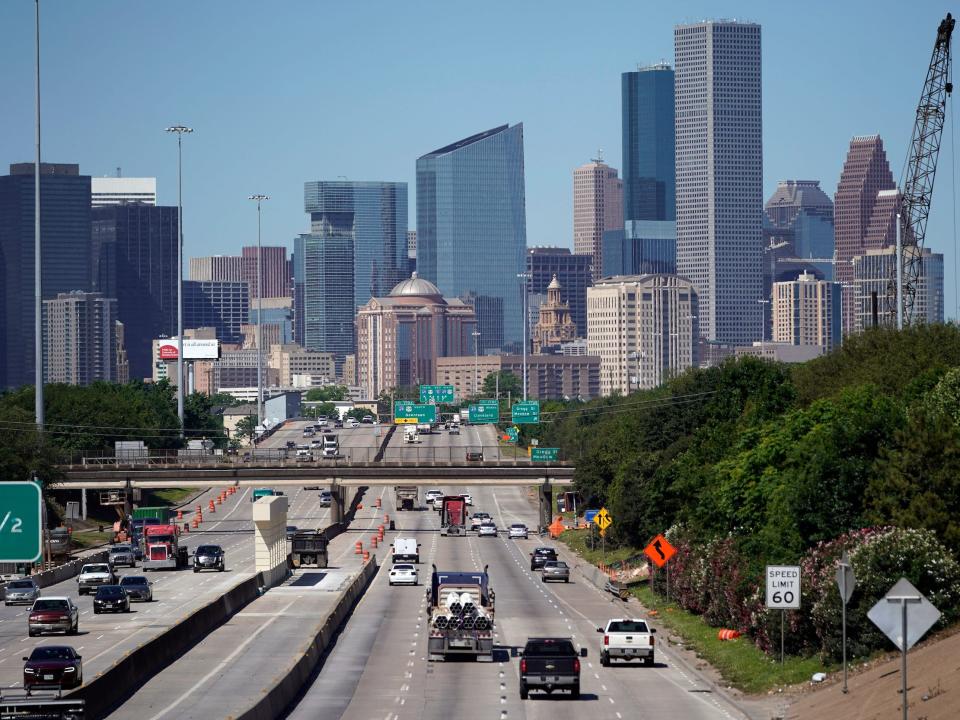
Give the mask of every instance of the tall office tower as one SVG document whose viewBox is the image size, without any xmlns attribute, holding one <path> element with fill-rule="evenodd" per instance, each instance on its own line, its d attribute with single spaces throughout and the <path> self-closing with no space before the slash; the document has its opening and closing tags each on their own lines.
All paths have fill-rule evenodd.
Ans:
<svg viewBox="0 0 960 720">
<path fill-rule="evenodd" d="M 108 177 L 91 177 L 91 201 L 92 207 L 133 203 L 139 203 L 156 206 L 156 178 Z"/>
<path fill-rule="evenodd" d="M 852 139 L 834 199 L 835 239 L 835 268 L 834 279 L 841 283 L 843 295 L 843 333 L 847 334 L 855 330 L 857 309 L 854 300 L 854 270 L 852 262 L 854 257 L 863 255 L 868 247 L 880 247 L 874 243 L 868 245 L 866 239 L 881 191 L 897 190 L 880 137 L 874 136 L 857 136 Z"/>
<path fill-rule="evenodd" d="M 602 240 L 603 247 L 602 260 L 602 277 L 611 277 L 617 275 L 676 274 L 676 221 L 646 221 L 628 220 L 621 229 L 604 232 Z"/>
<path fill-rule="evenodd" d="M 689 280 L 675 275 L 655 275 L 621 276 L 602 279 L 588 289 L 588 354 L 600 357 L 600 392 L 605 396 L 613 393 L 628 394 L 636 390 L 657 387 L 672 376 L 693 367 L 697 363 L 698 327 L 698 292 Z"/>
<path fill-rule="evenodd" d="M 407 184 L 398 182 L 317 181 L 304 183 L 304 210 L 311 215 L 311 234 L 323 238 L 341 238 L 350 240 L 353 247 L 353 271 L 351 276 L 354 311 L 372 297 L 385 295 L 406 276 L 407 262 Z"/>
<path fill-rule="evenodd" d="M 576 327 L 577 337 L 586 337 L 586 290 L 592 283 L 591 256 L 574 254 L 568 248 L 552 247 L 533 247 L 526 250 L 526 270 L 530 275 L 528 282 L 529 297 L 528 304 L 537 319 L 539 315 L 539 305 L 546 300 L 548 288 L 555 276 L 563 289 L 563 300 L 569 304 L 571 317 Z"/>
<path fill-rule="evenodd" d="M 153 377 L 152 341 L 161 336 L 175 337 L 177 331 L 177 207 L 134 204 L 96 207 L 91 211 L 92 267 L 92 287 L 106 297 L 117 298 L 117 318 L 123 323 L 130 377 L 143 379 Z"/>
<path fill-rule="evenodd" d="M 603 163 L 602 159 L 596 159 L 574 170 L 574 253 L 592 256 L 593 279 L 601 278 L 602 260 L 602 238 L 605 231 L 623 228 L 623 184 L 619 178 L 617 170 Z"/>
<path fill-rule="evenodd" d="M 761 27 L 756 24 L 725 21 L 708 21 L 675 27 L 676 89 L 677 274 L 689 278 L 698 289 L 701 318 L 700 330 L 708 340 L 742 345 L 758 338 L 761 327 L 758 300 L 762 300 L 761 245 L 762 205 Z"/>
<path fill-rule="evenodd" d="M 35 384 L 34 218 L 34 165 L 30 163 L 11 164 L 9 175 L 0 176 L 0 389 Z M 79 165 L 42 163 L 40 183 L 41 196 L 42 290 L 43 299 L 78 290 L 87 291 L 91 289 L 90 267 L 91 237 L 90 177 L 79 173 Z"/>
<path fill-rule="evenodd" d="M 521 348 L 523 332 L 522 284 L 517 275 L 523 271 L 526 244 L 523 128 L 522 123 L 513 126 L 503 125 L 458 141 L 417 158 L 417 274 L 438 286 L 444 297 L 460 297 L 473 306 L 477 314 L 481 349 Z"/>
<path fill-rule="evenodd" d="M 823 348 L 823 352 L 830 352 L 841 344 L 841 289 L 838 283 L 817 279 L 812 273 L 802 272 L 794 281 L 774 282 L 772 301 L 772 341 L 797 345 L 811 345 Z"/>
<path fill-rule="evenodd" d="M 308 349 L 334 354 L 337 372 L 341 372 L 345 356 L 354 352 L 354 318 L 356 310 L 354 303 L 354 247 L 352 237 L 348 234 L 333 233 L 331 228 L 324 228 L 326 234 L 302 234 L 295 239 L 294 260 L 294 341 Z"/>
<path fill-rule="evenodd" d="M 408 274 L 411 274 L 416 271 L 416 230 L 408 230 L 407 235 L 407 264 Z"/>
<path fill-rule="evenodd" d="M 214 256 L 193 257 L 189 259 L 188 279 L 192 281 L 213 282 L 237 282 L 246 281 L 244 274 L 244 258 L 240 256 L 216 255 Z"/>
<path fill-rule="evenodd" d="M 246 283 L 241 282 L 197 281 L 184 281 L 183 286 L 183 318 L 184 328 L 212 327 L 216 329 L 216 337 L 223 343 L 241 343 L 243 338 L 242 325 L 248 322 L 249 312 L 249 295 Z"/>
<path fill-rule="evenodd" d="M 878 325 L 896 326 L 896 313 L 887 302 L 890 282 L 896 271 L 895 245 L 867 248 L 862 255 L 855 256 L 851 264 L 853 272 L 852 305 L 854 312 L 852 332 L 859 332 L 866 328 Z M 930 324 L 944 322 L 944 256 L 940 253 L 934 253 L 928 248 L 923 248 L 920 258 L 920 270 L 914 304 L 916 321 Z M 903 252 L 908 255 L 917 253 L 917 247 L 906 247 Z"/>
<path fill-rule="evenodd" d="M 674 70 L 662 63 L 621 74 L 622 93 L 623 221 L 671 221 L 676 219 Z"/>
<path fill-rule="evenodd" d="M 54 298 L 43 301 L 44 363 L 44 382 L 86 386 L 97 381 L 119 381 L 117 322 L 117 301 L 97 293 L 75 291 L 68 293 L 60 293 Z"/>
<path fill-rule="evenodd" d="M 287 257 L 287 249 L 282 246 L 262 246 L 261 269 L 264 290 L 263 298 L 289 297 L 290 293 Z M 257 246 L 244 246 L 242 250 L 242 280 L 248 284 L 251 301 L 259 297 L 259 283 L 257 275 Z"/>
</svg>

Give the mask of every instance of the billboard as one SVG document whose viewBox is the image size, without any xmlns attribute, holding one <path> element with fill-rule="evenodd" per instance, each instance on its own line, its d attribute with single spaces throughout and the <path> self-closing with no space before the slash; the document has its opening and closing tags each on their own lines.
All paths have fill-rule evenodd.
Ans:
<svg viewBox="0 0 960 720">
<path fill-rule="evenodd" d="M 220 344 L 218 339 L 196 339 L 186 338 L 183 340 L 184 360 L 203 360 L 220 358 Z M 158 359 L 163 360 L 176 360 L 178 356 L 177 349 L 177 338 L 167 338 L 158 341 Z"/>
</svg>

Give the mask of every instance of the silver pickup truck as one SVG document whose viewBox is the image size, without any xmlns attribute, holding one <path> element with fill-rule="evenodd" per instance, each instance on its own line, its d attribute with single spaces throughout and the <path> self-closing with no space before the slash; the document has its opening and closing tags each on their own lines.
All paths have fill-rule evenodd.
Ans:
<svg viewBox="0 0 960 720">
<path fill-rule="evenodd" d="M 633 618 L 629 619 L 620 618 L 608 620 L 606 627 L 598 627 L 596 632 L 604 634 L 600 654 L 601 665 L 609 667 L 611 659 L 619 659 L 630 661 L 636 658 L 642 658 L 647 666 L 652 666 L 654 662 L 654 654 L 655 640 L 653 636 L 657 629 L 649 628 L 645 620 Z"/>
</svg>

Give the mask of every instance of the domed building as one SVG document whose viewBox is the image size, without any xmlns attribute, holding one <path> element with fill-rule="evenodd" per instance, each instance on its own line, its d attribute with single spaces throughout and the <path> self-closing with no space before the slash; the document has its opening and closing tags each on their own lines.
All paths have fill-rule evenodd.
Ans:
<svg viewBox="0 0 960 720">
<path fill-rule="evenodd" d="M 420 277 L 414 272 L 411 277 L 397 284 L 387 297 L 373 298 L 358 311 L 356 319 L 357 348 L 356 359 L 358 382 L 368 398 L 377 398 L 382 391 L 397 387 L 408 387 L 434 383 L 436 358 L 473 354 L 476 316 L 473 308 L 460 300 L 444 298 L 436 285 Z"/>
</svg>

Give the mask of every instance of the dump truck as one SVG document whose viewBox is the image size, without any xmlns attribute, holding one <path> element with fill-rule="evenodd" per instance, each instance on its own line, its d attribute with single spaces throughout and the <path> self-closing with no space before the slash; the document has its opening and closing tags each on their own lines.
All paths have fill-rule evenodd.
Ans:
<svg viewBox="0 0 960 720">
<path fill-rule="evenodd" d="M 395 486 L 394 491 L 396 502 L 396 511 L 407 510 L 415 510 L 419 507 L 418 486 Z"/>
<path fill-rule="evenodd" d="M 307 531 L 296 531 L 291 540 L 291 563 L 294 568 L 309 566 L 323 568 L 328 567 L 328 539 L 324 532 L 319 530 Z"/>
<path fill-rule="evenodd" d="M 456 536 L 466 536 L 467 508 L 466 500 L 461 496 L 445 496 L 442 500 L 440 507 L 441 519 L 441 535 Z"/>
<path fill-rule="evenodd" d="M 179 545 L 179 528 L 175 525 L 168 524 L 164 525 L 148 525 L 144 527 L 144 557 L 142 566 L 144 570 L 168 568 L 173 569 L 180 569 L 186 567 L 188 563 L 188 551 L 186 547 Z"/>
<path fill-rule="evenodd" d="M 451 656 L 472 656 L 478 661 L 491 662 L 493 658 L 495 594 L 490 585 L 486 565 L 482 572 L 470 571 L 438 571 L 434 564 L 430 585 L 427 590 L 429 635 L 428 640 L 428 661 L 442 661 Z"/>
</svg>

